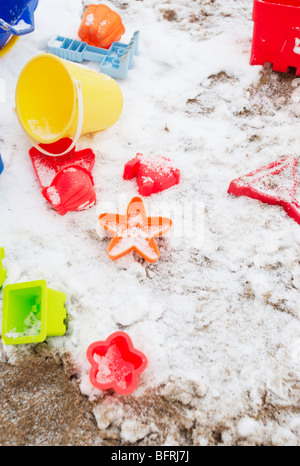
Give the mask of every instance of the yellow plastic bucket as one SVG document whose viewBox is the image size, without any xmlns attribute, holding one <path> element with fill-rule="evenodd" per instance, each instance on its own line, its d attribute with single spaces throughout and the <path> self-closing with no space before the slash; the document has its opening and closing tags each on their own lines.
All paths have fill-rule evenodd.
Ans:
<svg viewBox="0 0 300 466">
<path fill-rule="evenodd" d="M 108 76 L 78 65 L 63 60 L 51 54 L 40 54 L 31 59 L 24 67 L 18 79 L 16 90 L 16 111 L 20 122 L 24 130 L 35 146 L 39 144 L 50 144 L 69 136 L 74 140 L 72 145 L 64 154 L 77 144 L 80 135 L 104 130 L 114 125 L 121 115 L 123 104 L 123 98 L 121 90 L 116 81 Z M 54 155 L 44 150 L 41 151 L 48 155 Z"/>
</svg>

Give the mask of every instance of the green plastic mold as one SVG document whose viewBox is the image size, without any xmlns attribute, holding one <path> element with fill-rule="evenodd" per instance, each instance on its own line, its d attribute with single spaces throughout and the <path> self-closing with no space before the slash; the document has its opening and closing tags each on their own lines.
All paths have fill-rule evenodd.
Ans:
<svg viewBox="0 0 300 466">
<path fill-rule="evenodd" d="M 0 289 L 3 285 L 6 277 L 6 270 L 4 270 L 3 266 L 2 261 L 5 257 L 5 253 L 4 248 L 1 247 L 0 250 Z"/>
<path fill-rule="evenodd" d="M 3 342 L 7 345 L 29 344 L 43 342 L 48 337 L 65 335 L 66 329 L 65 321 L 66 317 L 66 310 L 65 306 L 66 296 L 64 293 L 46 288 L 48 283 L 44 280 L 10 285 L 8 285 L 4 288 L 3 299 L 3 314 L 2 337 Z"/>
</svg>

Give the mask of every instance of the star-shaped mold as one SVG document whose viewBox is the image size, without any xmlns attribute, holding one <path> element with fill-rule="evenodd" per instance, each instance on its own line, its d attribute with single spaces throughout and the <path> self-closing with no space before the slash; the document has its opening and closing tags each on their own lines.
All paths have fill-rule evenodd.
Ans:
<svg viewBox="0 0 300 466">
<path fill-rule="evenodd" d="M 149 262 L 152 263 L 156 262 L 160 256 L 159 250 L 154 238 L 161 236 L 169 231 L 172 225 L 172 221 L 164 217 L 148 217 L 143 200 L 139 197 L 134 197 L 131 201 L 128 206 L 126 215 L 112 214 L 107 213 L 100 215 L 99 220 L 101 226 L 110 233 L 114 235 L 107 250 L 109 256 L 112 260 L 116 260 L 132 251 L 136 251 L 139 255 Z"/>
<path fill-rule="evenodd" d="M 300 224 L 300 203 L 297 201 L 296 196 L 298 182 L 297 181 L 296 167 L 298 162 L 296 158 L 292 156 L 285 156 L 279 160 L 232 181 L 229 186 L 228 193 L 238 196 L 245 196 L 273 205 L 278 205 L 282 207 L 290 217 Z"/>
</svg>

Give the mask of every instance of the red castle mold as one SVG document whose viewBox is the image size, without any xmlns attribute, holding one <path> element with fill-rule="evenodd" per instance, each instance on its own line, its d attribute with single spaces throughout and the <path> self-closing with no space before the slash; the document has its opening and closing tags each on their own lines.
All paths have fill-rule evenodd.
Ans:
<svg viewBox="0 0 300 466">
<path fill-rule="evenodd" d="M 139 189 L 139 193 L 143 196 L 150 196 L 150 195 L 167 189 L 179 183 L 180 179 L 180 171 L 174 167 L 171 161 L 167 158 L 163 156 L 157 155 L 146 157 L 139 152 L 136 157 L 127 163 L 124 168 L 123 176 L 124 180 L 130 180 L 136 177 Z"/>
</svg>

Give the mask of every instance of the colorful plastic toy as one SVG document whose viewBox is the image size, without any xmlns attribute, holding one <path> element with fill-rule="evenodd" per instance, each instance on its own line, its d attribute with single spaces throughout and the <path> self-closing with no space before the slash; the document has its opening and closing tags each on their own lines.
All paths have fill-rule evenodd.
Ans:
<svg viewBox="0 0 300 466">
<path fill-rule="evenodd" d="M 61 58 L 80 63 L 84 62 L 85 60 L 95 62 L 100 64 L 100 71 L 116 79 L 125 79 L 128 75 L 128 71 L 133 68 L 134 58 L 138 54 L 139 48 L 139 39 L 140 33 L 136 30 L 129 44 L 125 44 L 118 42 L 114 42 L 108 50 L 101 48 L 89 45 L 85 42 L 74 40 L 60 36 L 51 39 L 48 43 L 48 48 L 49 52 Z"/>
<path fill-rule="evenodd" d="M 65 151 L 71 144 L 72 140 L 68 138 L 65 138 L 50 145 L 41 145 L 41 148 L 45 148 L 52 153 L 53 156 L 46 156 L 39 150 L 34 147 L 30 149 L 29 154 L 38 180 L 42 188 L 48 187 L 51 183 L 58 172 L 63 169 L 71 165 L 78 165 L 91 172 L 95 163 L 95 154 L 91 149 L 87 149 L 76 151 L 76 146 L 64 156 L 56 156 L 54 155 Z"/>
<path fill-rule="evenodd" d="M 38 0 L 2 0 L 0 4 L 0 57 L 6 54 L 15 44 L 20 36 L 33 32 L 35 28 L 34 21 L 34 12 L 36 9 L 38 4 Z"/>
<path fill-rule="evenodd" d="M 103 74 L 64 60 L 48 53 L 35 56 L 25 65 L 18 79 L 16 91 L 16 111 L 21 125 L 34 146 L 45 155 L 53 155 L 38 144 L 48 145 L 70 136 L 74 143 L 62 153 L 55 155 L 65 155 L 75 147 L 81 135 L 107 129 L 116 123 L 121 114 L 123 106 L 123 98 L 121 88 L 115 80 Z"/>
<path fill-rule="evenodd" d="M 139 189 L 139 193 L 143 196 L 147 196 L 167 189 L 179 183 L 180 179 L 180 171 L 173 166 L 170 160 L 162 156 L 143 157 L 143 154 L 138 153 L 136 157 L 127 163 L 124 168 L 123 176 L 124 180 L 130 180 L 136 177 Z"/>
<path fill-rule="evenodd" d="M 143 200 L 138 197 L 134 197 L 131 201 L 128 206 L 126 215 L 110 214 L 102 214 L 99 218 L 100 225 L 106 230 L 115 236 L 111 241 L 107 250 L 110 259 L 115 260 L 127 254 L 132 251 L 136 251 L 139 255 L 152 264 L 157 261 L 160 255 L 156 242 L 154 238 L 161 236 L 169 231 L 172 225 L 172 220 L 162 217 L 147 217 L 145 206 Z"/>
<path fill-rule="evenodd" d="M 251 57 L 250 61 L 251 65 L 263 65 L 267 63 L 273 64 L 273 71 L 286 72 L 290 66 L 296 68 L 296 74 L 300 76 L 300 0 L 254 0 L 253 13 L 254 28 L 253 33 Z"/>
<path fill-rule="evenodd" d="M 1 289 L 3 285 L 6 277 L 6 270 L 4 270 L 3 264 L 2 262 L 5 257 L 5 252 L 4 248 L 1 247 L 0 250 L 0 287 Z"/>
<path fill-rule="evenodd" d="M 49 203 L 56 209 L 59 214 L 64 215 L 69 211 L 80 211 L 85 210 L 96 204 L 96 196 L 93 179 L 91 172 L 95 163 L 95 155 L 91 149 L 87 149 L 80 151 L 76 151 L 74 147 L 66 156 L 45 156 L 35 148 L 31 148 L 29 153 L 36 175 L 42 188 L 42 194 Z M 61 140 L 46 147 L 54 154 L 64 152 L 70 145 L 71 140 L 67 138 Z"/>
<path fill-rule="evenodd" d="M 66 317 L 66 312 L 65 305 L 66 297 L 64 293 L 52 290 L 47 288 L 47 284 L 45 280 L 31 282 L 18 284 L 8 285 L 4 288 L 3 301 L 3 314 L 2 337 L 3 342 L 8 345 L 28 344 L 42 342 L 48 337 L 65 335 L 66 329 L 65 321 Z"/>
<path fill-rule="evenodd" d="M 96 342 L 89 346 L 87 353 L 87 357 L 92 367 L 89 375 L 92 385 L 101 390 L 113 389 L 117 393 L 121 395 L 128 395 L 134 392 L 138 385 L 138 377 L 147 368 L 147 360 L 144 354 L 135 349 L 129 336 L 123 332 L 116 332 L 109 337 L 106 341 L 102 341 Z"/>
<path fill-rule="evenodd" d="M 2 161 L 1 153 L 0 156 L 0 176 L 3 171 L 4 169 L 3 159 Z"/>
<path fill-rule="evenodd" d="M 87 8 L 83 16 L 81 24 L 78 33 L 79 37 L 88 44 L 107 49 L 110 47 L 113 42 L 119 41 L 125 32 L 125 28 L 122 22 L 121 16 L 104 4 L 96 5 L 91 4 Z"/>
<path fill-rule="evenodd" d="M 228 191 L 229 194 L 233 194 L 237 196 L 246 196 L 268 204 L 282 206 L 288 215 L 300 224 L 300 205 L 295 196 L 297 188 L 297 178 L 296 171 L 297 159 L 293 157 L 283 157 L 283 158 L 235 180 L 231 182 Z"/>
<path fill-rule="evenodd" d="M 64 215 L 70 211 L 83 211 L 93 207 L 96 203 L 96 196 L 94 186 L 93 178 L 90 172 L 83 168 L 75 165 L 73 165 L 59 171 L 48 188 L 42 189 L 42 194 L 45 198 L 56 210 L 60 215 Z"/>
</svg>

